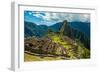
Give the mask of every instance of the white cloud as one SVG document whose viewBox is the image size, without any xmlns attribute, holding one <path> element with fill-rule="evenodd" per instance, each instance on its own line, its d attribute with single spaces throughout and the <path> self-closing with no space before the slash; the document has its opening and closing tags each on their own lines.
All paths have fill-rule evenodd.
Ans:
<svg viewBox="0 0 100 73">
<path fill-rule="evenodd" d="M 33 16 L 36 16 L 38 18 L 42 18 L 43 20 L 50 21 L 59 21 L 68 20 L 69 22 L 73 21 L 77 21 L 88 22 L 90 21 L 90 15 L 88 14 L 80 14 L 76 13 L 78 14 L 72 13 L 56 13 L 48 12 L 44 12 L 45 15 L 41 14 L 40 12 L 36 12 L 35 15 L 33 12 Z"/>
<path fill-rule="evenodd" d="M 41 18 L 43 16 L 40 14 L 34 14 L 32 15 L 38 18 Z"/>
<path fill-rule="evenodd" d="M 90 15 L 88 14 L 75 14 L 77 15 L 73 15 L 72 19 L 73 17 L 73 21 L 77 21 L 88 22 L 90 21 Z"/>
<path fill-rule="evenodd" d="M 51 14 L 49 13 L 45 13 L 45 16 L 43 16 L 43 19 L 49 21 L 51 21 Z"/>
</svg>

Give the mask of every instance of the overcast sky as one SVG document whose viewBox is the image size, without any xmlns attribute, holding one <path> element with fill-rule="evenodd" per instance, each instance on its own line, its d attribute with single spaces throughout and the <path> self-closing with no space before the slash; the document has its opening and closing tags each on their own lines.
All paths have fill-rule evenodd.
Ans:
<svg viewBox="0 0 100 73">
<path fill-rule="evenodd" d="M 27 21 L 36 23 L 38 25 L 48 25 L 49 26 L 54 24 L 58 22 L 62 22 L 63 20 L 67 20 L 69 22 L 77 21 L 80 22 L 90 22 L 90 15 L 89 14 L 85 14 L 84 12 L 84 14 L 76 13 L 64 13 L 56 12 L 58 13 L 52 12 L 44 12 L 40 11 L 42 12 L 30 11 L 24 11 L 24 20 Z"/>
</svg>

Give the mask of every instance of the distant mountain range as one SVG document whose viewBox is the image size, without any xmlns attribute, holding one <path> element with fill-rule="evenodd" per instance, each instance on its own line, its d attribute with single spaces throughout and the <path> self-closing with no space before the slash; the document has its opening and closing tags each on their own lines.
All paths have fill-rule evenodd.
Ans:
<svg viewBox="0 0 100 73">
<path fill-rule="evenodd" d="M 59 22 L 55 24 L 50 26 L 42 25 L 38 25 L 34 23 L 30 22 L 26 22 L 25 20 L 24 25 L 25 23 L 25 29 L 24 27 L 25 31 L 25 37 L 34 36 L 41 37 L 45 35 L 48 29 L 49 28 L 53 30 L 55 32 L 59 31 L 62 25 L 62 22 Z M 86 34 L 88 38 L 89 36 L 90 38 L 90 23 L 82 22 L 68 22 L 69 26 L 72 26 L 70 27 L 78 30 Z"/>
<path fill-rule="evenodd" d="M 68 26 L 67 24 L 64 28 L 64 30 L 63 34 L 69 37 L 70 37 L 70 38 L 75 40 L 76 39 L 80 40 L 80 42 L 81 42 L 86 46 L 84 47 L 90 48 L 90 44 L 89 46 L 90 42 L 90 23 L 80 22 L 68 22 Z M 25 32 L 24 36 L 27 37 L 29 37 L 34 36 L 40 38 L 44 36 L 48 33 L 48 29 L 50 29 L 54 32 L 59 32 L 61 27 L 62 27 L 63 23 L 63 21 L 61 22 L 59 22 L 50 26 L 42 25 L 38 25 L 34 23 L 30 22 L 28 22 L 24 21 L 24 31 L 25 29 L 24 34 Z"/>
<path fill-rule="evenodd" d="M 24 28 L 25 31 L 23 32 L 25 33 L 24 36 L 27 37 L 33 36 L 40 37 L 44 36 L 46 33 L 48 29 L 48 26 L 44 25 L 37 25 L 34 23 L 28 22 L 24 22 L 25 25 Z"/>
</svg>

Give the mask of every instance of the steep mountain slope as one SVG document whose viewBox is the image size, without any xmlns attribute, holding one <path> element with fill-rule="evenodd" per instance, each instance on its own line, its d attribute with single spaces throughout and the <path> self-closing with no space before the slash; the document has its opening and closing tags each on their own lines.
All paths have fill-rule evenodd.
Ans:
<svg viewBox="0 0 100 73">
<path fill-rule="evenodd" d="M 85 38 L 87 38 L 84 33 L 81 32 L 76 29 L 73 28 L 69 26 L 68 22 L 66 21 L 68 20 L 64 20 L 61 25 L 61 23 L 58 25 L 60 25 L 58 31 L 55 32 L 55 30 L 53 30 L 50 28 L 47 29 L 46 35 L 40 38 L 37 38 L 36 35 L 32 37 L 29 37 L 25 38 L 24 42 L 25 46 L 25 53 L 28 54 L 35 56 L 37 59 L 37 56 L 40 60 L 46 57 L 50 57 L 54 58 L 55 57 L 59 57 L 59 59 L 85 59 L 90 58 L 90 52 L 89 48 L 86 47 L 87 44 L 88 46 L 89 44 L 88 45 L 87 43 L 88 39 Z M 83 40 L 84 42 L 82 43 L 81 39 L 82 40 Z M 37 26 L 40 28 L 42 27 Z M 86 45 L 84 43 L 85 42 L 86 44 Z M 85 41 L 84 40 L 87 40 Z"/>
<path fill-rule="evenodd" d="M 24 29 L 25 37 L 33 37 L 31 36 L 41 37 L 45 35 L 48 29 L 48 26 L 44 25 L 35 25 L 37 24 L 30 22 L 26 22 L 25 20 L 24 25 Z"/>
<path fill-rule="evenodd" d="M 57 31 L 55 29 L 55 27 L 59 27 L 58 26 L 60 27 L 56 29 L 59 31 L 60 31 L 61 26 L 62 27 L 64 22 L 66 22 L 64 23 L 69 24 L 64 26 L 64 30 L 63 34 L 69 37 L 74 40 L 78 40 L 83 43 L 86 48 L 90 49 L 90 44 L 89 46 L 90 42 L 90 30 L 89 23 L 77 22 L 75 22 L 69 23 L 65 21 L 63 22 L 61 23 L 57 23 L 54 25 L 50 27 L 53 31 Z M 79 26 L 78 27 L 78 25 L 79 25 Z M 88 35 L 87 36 L 87 34 L 88 34 Z"/>
<path fill-rule="evenodd" d="M 68 22 L 69 26 L 72 28 L 84 33 L 89 37 L 90 37 L 90 23 L 88 22 Z M 59 22 L 55 24 L 49 27 L 54 31 L 59 31 L 62 25 L 62 22 Z"/>
<path fill-rule="evenodd" d="M 69 24 L 71 27 L 76 29 L 84 33 L 89 37 L 90 37 L 90 23 L 88 22 L 69 22 Z"/>
<path fill-rule="evenodd" d="M 90 44 L 90 40 L 89 36 L 86 35 L 85 32 L 82 32 L 76 29 L 71 27 L 72 26 L 66 25 L 64 31 L 64 35 L 66 35 L 71 38 L 71 39 L 80 41 L 82 44 L 83 42 L 83 44 L 86 48 L 90 49 L 90 45 L 88 44 Z M 66 24 L 67 24 L 67 23 L 66 22 Z"/>
</svg>

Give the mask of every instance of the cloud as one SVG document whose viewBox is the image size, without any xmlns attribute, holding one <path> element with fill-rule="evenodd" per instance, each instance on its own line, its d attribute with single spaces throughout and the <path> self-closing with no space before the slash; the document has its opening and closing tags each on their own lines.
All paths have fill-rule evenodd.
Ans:
<svg viewBox="0 0 100 73">
<path fill-rule="evenodd" d="M 77 21 L 86 22 L 90 22 L 90 15 L 88 14 L 74 14 L 72 17 L 72 21 Z"/>
<path fill-rule="evenodd" d="M 69 22 L 76 21 L 86 22 L 90 22 L 90 15 L 89 14 L 85 14 L 84 12 L 84 14 L 76 13 L 61 13 L 47 12 L 34 12 L 33 10 L 32 15 L 38 18 L 40 18 L 45 21 L 50 21 L 48 22 L 53 21 L 59 21 L 68 20 Z M 31 13 L 30 12 L 30 14 L 31 14 Z"/>
</svg>

